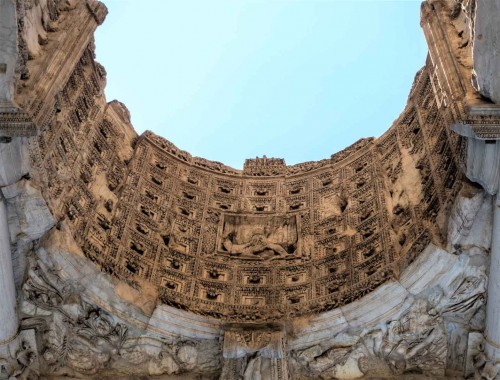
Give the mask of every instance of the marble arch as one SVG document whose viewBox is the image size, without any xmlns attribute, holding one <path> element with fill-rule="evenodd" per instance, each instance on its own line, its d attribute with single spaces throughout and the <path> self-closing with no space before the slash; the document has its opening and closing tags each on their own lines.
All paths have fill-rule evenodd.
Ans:
<svg viewBox="0 0 500 380">
<path fill-rule="evenodd" d="M 183 152 L 166 139 L 148 131 L 139 136 L 132 127 L 127 107 L 116 101 L 107 103 L 103 93 L 107 72 L 94 58 L 93 32 L 105 19 L 107 8 L 96 0 L 1 0 L 0 65 L 0 261 L 6 269 L 0 278 L 0 378 L 130 378 L 143 375 L 153 378 L 288 379 L 328 379 L 478 376 L 492 379 L 497 375 L 500 342 L 499 289 L 500 224 L 498 206 L 500 122 L 497 45 L 500 35 L 497 3 L 471 0 L 423 1 L 420 21 L 430 49 L 426 64 L 416 75 L 405 110 L 379 139 L 365 138 L 323 160 L 290 165 L 278 158 L 247 159 L 242 171 Z"/>
</svg>

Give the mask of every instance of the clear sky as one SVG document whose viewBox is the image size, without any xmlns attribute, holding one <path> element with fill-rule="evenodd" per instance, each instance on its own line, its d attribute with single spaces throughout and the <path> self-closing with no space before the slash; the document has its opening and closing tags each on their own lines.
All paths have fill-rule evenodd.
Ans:
<svg viewBox="0 0 500 380">
<path fill-rule="evenodd" d="M 285 158 L 287 164 L 326 158 L 362 137 L 379 136 L 389 127 L 403 109 L 415 74 L 425 63 L 427 48 L 420 24 L 420 1 L 247 0 L 104 0 L 109 10 L 108 18 L 96 33 L 97 58 L 107 69 L 107 101 L 116 99 L 126 104 L 130 111 L 135 129 L 140 133 L 148 129 L 168 139 L 191 154 L 222 162 L 235 168 L 241 168 L 245 158 L 261 156 Z"/>
</svg>

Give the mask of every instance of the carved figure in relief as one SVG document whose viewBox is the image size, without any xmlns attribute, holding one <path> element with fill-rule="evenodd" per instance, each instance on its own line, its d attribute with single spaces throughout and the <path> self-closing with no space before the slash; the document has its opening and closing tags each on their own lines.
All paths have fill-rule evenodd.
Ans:
<svg viewBox="0 0 500 380">
<path fill-rule="evenodd" d="M 288 378 L 287 373 L 287 367 L 284 349 L 284 337 L 282 331 L 226 331 L 224 335 L 224 356 L 225 360 L 220 380 L 231 380 L 235 379 L 248 380 L 273 379 L 279 380 Z"/>
<path fill-rule="evenodd" d="M 388 323 L 387 327 L 388 329 L 386 338 L 381 345 L 381 352 L 396 367 L 400 366 L 399 362 L 405 362 L 416 355 L 434 342 L 442 333 L 436 323 L 436 318 L 427 313 L 427 302 L 424 300 L 417 300 L 410 312 L 398 320 Z"/>
<path fill-rule="evenodd" d="M 220 233 L 219 250 L 232 256 L 248 259 L 270 260 L 296 257 L 298 245 L 298 236 L 295 217 L 261 217 L 225 215 L 223 227 Z"/>
<path fill-rule="evenodd" d="M 494 363 L 488 359 L 484 352 L 479 352 L 473 359 L 474 373 L 466 379 L 481 380 L 494 380 L 497 376 L 500 371 L 499 367 Z"/>
<path fill-rule="evenodd" d="M 273 243 L 268 240 L 268 237 L 263 234 L 257 234 L 253 235 L 250 242 L 243 244 L 237 244 L 233 243 L 234 239 L 234 234 L 230 233 L 223 241 L 223 246 L 230 255 L 240 256 L 250 256 L 248 257 L 258 256 L 262 258 L 271 260 L 284 257 L 288 255 L 287 251 L 280 245 Z"/>
<path fill-rule="evenodd" d="M 243 380 L 271 379 L 272 379 L 277 371 L 273 366 L 272 359 L 264 357 L 260 354 L 257 354 L 257 356 L 253 357 L 249 360 L 243 375 Z"/>
<path fill-rule="evenodd" d="M 117 374 L 144 375 L 180 374 L 190 371 L 201 373 L 217 372 L 219 368 L 219 343 L 204 341 L 192 341 L 186 340 L 163 342 L 152 336 L 145 335 L 132 328 L 133 335 L 125 323 L 118 322 L 114 316 L 83 299 L 72 281 L 63 280 L 45 256 L 45 260 L 29 260 L 28 280 L 23 287 L 23 295 L 24 303 L 22 329 L 34 329 L 37 339 L 41 345 L 35 350 L 30 347 L 30 343 L 24 342 L 14 356 L 16 363 L 13 369 L 2 370 L 2 360 L 0 356 L 0 379 L 6 374 L 14 379 L 25 380 L 37 378 L 40 364 L 43 372 L 55 377 L 62 376 L 69 378 L 116 378 Z"/>
<path fill-rule="evenodd" d="M 13 357 L 16 360 L 9 372 L 8 366 L 3 365 L 3 359 L 1 356 L 0 358 L 0 379 L 17 380 L 37 380 L 40 378 L 36 363 L 38 355 L 28 342 L 22 340 L 19 347 Z"/>
<path fill-rule="evenodd" d="M 314 248 L 315 243 L 313 235 L 306 235 L 302 237 L 301 246 L 301 254 L 304 259 L 309 259 L 313 256 Z"/>
<path fill-rule="evenodd" d="M 443 310 L 443 314 L 448 314 L 455 315 L 459 313 L 464 316 L 465 319 L 470 318 L 480 306 L 484 304 L 484 294 L 486 291 L 487 281 L 486 276 L 482 275 L 480 276 L 473 276 L 459 277 L 451 284 L 455 289 Z"/>
<path fill-rule="evenodd" d="M 426 299 L 417 299 L 406 313 L 398 319 L 382 325 L 380 329 L 375 330 L 364 337 L 364 345 L 369 348 L 370 354 L 382 360 L 388 367 L 393 374 L 400 374 L 414 370 L 431 372 L 444 367 L 446 358 L 446 335 L 444 331 L 444 323 L 438 312 L 432 308 Z"/>
<path fill-rule="evenodd" d="M 335 378 L 347 368 L 356 373 L 368 375 L 374 375 L 375 369 L 381 378 L 397 376 L 414 371 L 429 374 L 438 374 L 439 369 L 444 368 L 446 357 L 446 334 L 444 330 L 444 323 L 438 312 L 424 299 L 417 299 L 406 313 L 399 318 L 380 325 L 369 332 L 365 332 L 360 335 L 347 332 L 341 332 L 334 338 L 335 344 L 329 347 L 324 347 L 317 345 L 291 354 L 301 366 L 307 367 L 309 371 L 324 378 Z"/>
</svg>

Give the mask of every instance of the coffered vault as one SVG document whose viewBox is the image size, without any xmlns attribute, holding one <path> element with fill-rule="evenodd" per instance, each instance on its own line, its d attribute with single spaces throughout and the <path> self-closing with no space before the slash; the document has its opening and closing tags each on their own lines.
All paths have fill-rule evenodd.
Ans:
<svg viewBox="0 0 500 380">
<path fill-rule="evenodd" d="M 421 9 L 421 23 L 430 51 L 425 65 L 416 75 L 405 110 L 380 139 L 366 138 L 323 160 L 287 166 L 283 159 L 265 157 L 246 160 L 242 171 L 189 154 L 150 131 L 138 136 L 131 125 L 127 107 L 116 101 L 107 103 L 104 96 L 106 70 L 94 60 L 93 32 L 106 17 L 106 6 L 94 0 L 57 1 L 2 0 L 0 39 L 0 262 L 5 269 L 0 273 L 0 378 L 115 378 L 133 376 L 239 379 L 305 379 L 400 378 L 408 376 L 495 378 L 500 356 L 500 219 L 498 201 L 500 119 L 498 73 L 499 5 L 491 1 L 425 1 Z"/>
</svg>

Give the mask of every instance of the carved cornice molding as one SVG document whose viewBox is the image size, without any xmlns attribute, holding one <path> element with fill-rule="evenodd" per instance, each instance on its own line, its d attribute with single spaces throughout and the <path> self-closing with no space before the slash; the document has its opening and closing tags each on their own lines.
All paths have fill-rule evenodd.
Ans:
<svg viewBox="0 0 500 380">
<path fill-rule="evenodd" d="M 35 136 L 37 133 L 37 128 L 29 113 L 12 104 L 0 103 L 0 136 L 15 137 L 24 137 Z"/>
</svg>

